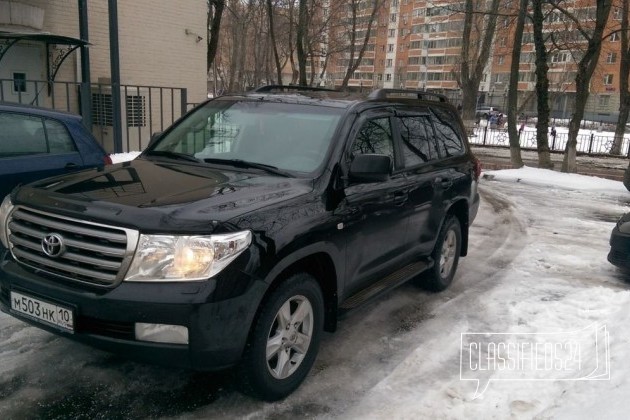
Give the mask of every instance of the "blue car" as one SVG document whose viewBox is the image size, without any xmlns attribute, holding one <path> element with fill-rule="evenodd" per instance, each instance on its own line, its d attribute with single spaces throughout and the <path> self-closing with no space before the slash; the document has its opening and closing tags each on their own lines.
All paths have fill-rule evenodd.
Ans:
<svg viewBox="0 0 630 420">
<path fill-rule="evenodd" d="M 95 167 L 111 164 L 111 159 L 100 145 L 82 123 L 80 116 L 52 110 L 14 104 L 0 103 L 0 199 L 9 193 L 15 186 L 43 178 Z"/>
</svg>

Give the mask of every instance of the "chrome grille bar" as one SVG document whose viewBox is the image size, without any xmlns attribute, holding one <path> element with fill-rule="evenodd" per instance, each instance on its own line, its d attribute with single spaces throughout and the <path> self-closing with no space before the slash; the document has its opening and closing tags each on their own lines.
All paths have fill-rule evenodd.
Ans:
<svg viewBox="0 0 630 420">
<path fill-rule="evenodd" d="M 104 287 L 115 287 L 123 278 L 130 264 L 140 234 L 134 230 L 85 221 L 18 206 L 12 213 L 9 220 L 9 233 L 10 249 L 16 261 L 24 265 L 70 281 Z M 42 244 L 43 238 L 53 234 L 61 236 L 65 251 L 56 257 L 45 253 Z"/>
</svg>

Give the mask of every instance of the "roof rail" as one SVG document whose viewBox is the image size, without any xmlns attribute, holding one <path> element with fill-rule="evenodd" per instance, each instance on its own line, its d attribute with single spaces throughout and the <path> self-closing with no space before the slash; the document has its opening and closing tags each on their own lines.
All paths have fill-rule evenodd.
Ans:
<svg viewBox="0 0 630 420">
<path fill-rule="evenodd" d="M 337 92 L 336 90 L 327 88 L 306 86 L 294 85 L 266 85 L 253 90 L 254 93 L 260 93 L 276 91 L 320 91 Z"/>
<path fill-rule="evenodd" d="M 368 99 L 378 100 L 397 99 L 406 99 L 429 100 L 436 100 L 440 102 L 448 102 L 448 98 L 444 95 L 436 93 L 423 91 L 400 89 L 381 88 L 373 91 L 369 94 Z"/>
</svg>

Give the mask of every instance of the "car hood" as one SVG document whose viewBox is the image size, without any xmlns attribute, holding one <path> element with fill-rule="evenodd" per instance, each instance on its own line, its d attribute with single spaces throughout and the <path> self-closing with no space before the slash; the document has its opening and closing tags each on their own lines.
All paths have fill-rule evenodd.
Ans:
<svg viewBox="0 0 630 420">
<path fill-rule="evenodd" d="M 44 210 L 98 222 L 113 223 L 149 232 L 154 231 L 176 230 L 181 233 L 188 231 L 196 233 L 213 231 L 217 225 L 244 214 L 294 198 L 312 191 L 312 180 L 249 172 L 221 167 L 137 159 L 132 161 L 110 166 L 103 169 L 86 171 L 61 177 L 51 178 L 33 183 L 19 190 L 16 199 L 16 204 L 23 203 Z"/>
</svg>

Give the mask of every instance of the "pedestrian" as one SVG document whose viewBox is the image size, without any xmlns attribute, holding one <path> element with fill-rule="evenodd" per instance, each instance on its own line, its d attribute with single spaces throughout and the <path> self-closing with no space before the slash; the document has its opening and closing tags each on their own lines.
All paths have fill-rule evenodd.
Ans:
<svg viewBox="0 0 630 420">
<path fill-rule="evenodd" d="M 520 137 L 524 130 L 525 126 L 525 122 L 523 121 L 522 120 L 519 130 L 519 137 Z"/>
<path fill-rule="evenodd" d="M 556 132 L 555 122 L 554 122 L 551 127 L 551 134 L 550 132 L 552 139 L 552 150 L 555 148 Z"/>
</svg>

